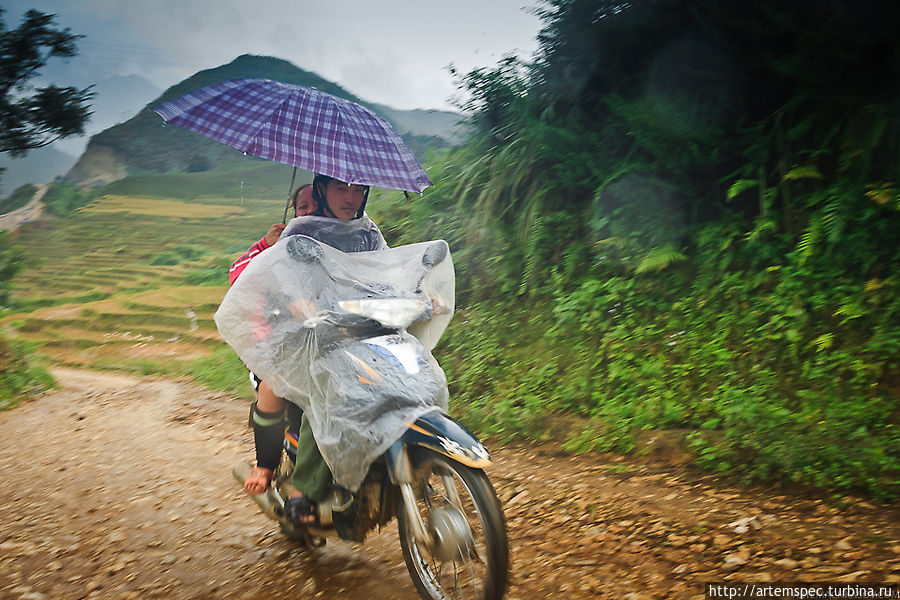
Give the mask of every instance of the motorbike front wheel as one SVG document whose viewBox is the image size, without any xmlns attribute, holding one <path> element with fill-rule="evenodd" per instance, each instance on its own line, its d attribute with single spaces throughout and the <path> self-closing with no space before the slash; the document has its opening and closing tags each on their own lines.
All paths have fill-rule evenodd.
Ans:
<svg viewBox="0 0 900 600">
<path fill-rule="evenodd" d="M 405 561 L 416 588 L 425 600 L 473 599 L 500 600 L 507 588 L 509 556 L 505 523 L 500 505 L 492 486 L 482 470 L 468 467 L 434 452 L 419 447 L 415 488 L 417 510 L 435 542 L 429 547 L 416 539 L 402 503 L 398 510 L 398 521 L 401 545 Z"/>
</svg>

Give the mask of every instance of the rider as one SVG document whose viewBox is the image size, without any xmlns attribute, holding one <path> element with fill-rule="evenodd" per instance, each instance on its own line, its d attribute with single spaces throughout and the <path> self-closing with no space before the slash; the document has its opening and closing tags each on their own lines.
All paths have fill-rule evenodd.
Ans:
<svg viewBox="0 0 900 600">
<path fill-rule="evenodd" d="M 260 240 L 256 242 L 240 257 L 233 263 L 229 271 L 229 282 L 232 286 L 239 275 L 254 257 L 277 242 L 286 225 L 282 222 L 272 225 L 267 233 Z M 304 184 L 295 190 L 292 197 L 292 202 L 294 209 L 294 217 L 306 216 L 312 214 L 315 209 L 315 204 L 312 198 L 312 184 Z"/>
<path fill-rule="evenodd" d="M 272 471 L 276 468 L 281 456 L 281 445 L 283 436 L 282 417 L 284 401 L 273 393 L 266 383 L 260 380 L 254 373 L 250 372 L 250 381 L 259 399 L 254 405 L 251 422 L 254 432 L 257 457 L 257 466 L 252 469 L 249 477 L 245 480 L 244 487 L 249 493 L 261 493 L 265 491 L 271 478 Z M 267 233 L 232 264 L 229 273 L 230 285 L 234 283 L 253 258 L 276 243 L 286 224 L 278 223 L 272 225 Z M 294 207 L 294 217 L 306 216 L 315 212 L 315 203 L 312 197 L 312 184 L 304 184 L 295 190 L 292 196 L 292 203 Z M 256 410 L 262 400 L 263 410 Z"/>
<path fill-rule="evenodd" d="M 324 175 L 316 174 L 312 186 L 312 196 L 316 207 L 311 217 L 325 217 L 305 219 L 289 224 L 287 235 L 302 234 L 346 252 L 377 250 L 388 247 L 376 225 L 369 220 L 364 211 L 369 191 L 368 186 L 349 184 Z M 332 484 L 332 474 L 320 453 L 305 413 L 301 420 L 296 464 L 292 480 L 293 491 L 285 505 L 287 517 L 298 524 L 310 524 L 315 522 L 315 504 L 323 499 Z M 259 461 L 259 457 L 269 452 L 271 457 L 280 456 L 284 428 L 283 421 L 284 400 L 274 394 L 269 387 L 261 384 L 254 414 L 254 430 L 263 435 L 256 435 L 258 451 L 258 464 L 244 485 L 249 491 L 264 491 L 271 479 L 273 470 L 277 467 L 278 459 L 265 463 Z M 333 219 L 344 221 L 363 219 L 367 221 L 366 226 L 356 230 L 350 238 L 342 237 L 330 226 Z M 252 490 L 247 485 L 256 484 Z"/>
</svg>

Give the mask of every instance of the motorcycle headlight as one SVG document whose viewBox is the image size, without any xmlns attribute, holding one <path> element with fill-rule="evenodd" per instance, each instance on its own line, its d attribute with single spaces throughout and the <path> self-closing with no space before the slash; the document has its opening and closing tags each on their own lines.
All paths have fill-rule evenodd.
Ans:
<svg viewBox="0 0 900 600">
<path fill-rule="evenodd" d="M 426 310 L 426 305 L 422 300 L 391 298 L 386 299 L 370 299 L 339 301 L 338 305 L 341 310 L 369 318 L 374 320 L 389 328 L 403 329 L 415 322 Z"/>
</svg>

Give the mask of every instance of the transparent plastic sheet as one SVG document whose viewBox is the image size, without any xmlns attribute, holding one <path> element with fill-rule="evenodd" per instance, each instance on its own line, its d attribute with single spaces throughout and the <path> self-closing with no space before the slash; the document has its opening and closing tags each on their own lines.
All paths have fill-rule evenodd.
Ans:
<svg viewBox="0 0 900 600">
<path fill-rule="evenodd" d="M 318 240 L 332 247 L 348 253 L 384 249 L 388 247 L 380 231 L 365 213 L 362 218 L 346 221 L 332 218 L 308 216 L 295 218 L 289 221 L 279 239 L 284 239 L 293 235 L 306 235 Z"/>
<path fill-rule="evenodd" d="M 452 318 L 455 282 L 453 264 L 445 241 L 436 241 L 372 251 L 346 253 L 301 235 L 288 236 L 254 258 L 228 292 L 214 317 L 221 335 L 231 345 L 245 364 L 277 393 L 306 411 L 320 450 L 339 484 L 355 491 L 374 460 L 402 435 L 408 424 L 425 413 L 447 409 L 448 394 L 445 374 L 430 353 Z M 385 330 L 366 329 L 367 322 L 341 309 L 339 301 L 386 299 L 420 300 L 427 310 L 404 332 L 388 335 Z M 409 360 L 398 361 L 389 354 L 401 346 L 416 350 Z M 439 263 L 426 267 L 428 253 L 442 257 Z"/>
</svg>

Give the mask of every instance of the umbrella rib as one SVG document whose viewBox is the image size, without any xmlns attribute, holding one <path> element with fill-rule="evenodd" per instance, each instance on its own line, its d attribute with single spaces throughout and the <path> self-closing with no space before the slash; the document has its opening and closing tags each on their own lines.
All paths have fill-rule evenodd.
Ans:
<svg viewBox="0 0 900 600">
<path fill-rule="evenodd" d="M 260 123 L 255 130 L 251 130 L 253 134 L 248 134 L 248 143 L 251 148 L 255 145 L 259 137 L 261 130 L 266 127 L 269 122 L 268 119 L 273 114 L 283 107 L 291 98 L 289 90 L 285 90 L 282 95 L 281 101 L 273 107 L 273 109 L 266 114 L 267 120 L 260 120 Z M 247 149 L 242 151 L 247 154 Z"/>
</svg>

